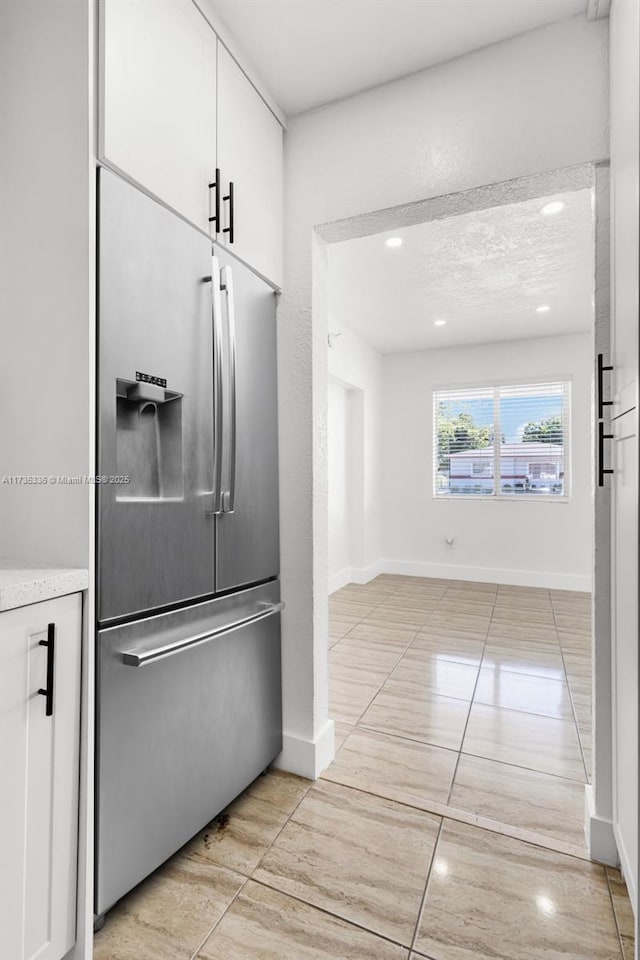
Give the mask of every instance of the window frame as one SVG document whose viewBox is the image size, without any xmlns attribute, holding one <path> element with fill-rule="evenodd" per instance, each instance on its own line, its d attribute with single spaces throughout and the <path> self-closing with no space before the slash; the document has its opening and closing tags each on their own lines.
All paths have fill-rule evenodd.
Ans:
<svg viewBox="0 0 640 960">
<path fill-rule="evenodd" d="M 431 494 L 432 500 L 451 503 L 457 501 L 508 502 L 569 503 L 572 499 L 572 410 L 573 376 L 568 374 L 546 376 L 457 383 L 435 384 L 431 386 L 431 419 L 432 429 L 430 454 L 431 460 L 432 489 Z M 546 384 L 559 384 L 563 385 L 564 401 L 563 419 L 565 430 L 563 439 L 564 457 L 563 495 L 550 494 L 504 493 L 501 489 L 501 469 L 500 444 L 494 444 L 494 455 L 491 461 L 493 467 L 492 476 L 496 481 L 493 494 L 438 494 L 437 489 L 437 394 L 449 391 L 459 392 L 487 389 L 493 390 L 494 414 L 494 425 L 500 424 L 500 389 L 514 387 L 540 386 Z M 497 436 L 502 432 L 498 429 Z"/>
</svg>

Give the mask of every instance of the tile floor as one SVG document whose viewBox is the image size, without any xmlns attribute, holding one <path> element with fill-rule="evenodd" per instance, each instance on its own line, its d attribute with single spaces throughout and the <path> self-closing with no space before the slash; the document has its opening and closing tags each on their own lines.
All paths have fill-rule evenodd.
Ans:
<svg viewBox="0 0 640 960">
<path fill-rule="evenodd" d="M 582 594 L 383 576 L 365 586 L 349 585 L 331 597 L 330 629 L 331 697 L 338 751 L 334 763 L 315 784 L 276 770 L 261 778 L 173 858 L 114 908 L 95 940 L 95 960 L 486 960 L 633 960 L 633 917 L 620 872 L 587 862 L 582 836 L 582 795 L 589 764 L 590 681 L 589 604 Z"/>
</svg>

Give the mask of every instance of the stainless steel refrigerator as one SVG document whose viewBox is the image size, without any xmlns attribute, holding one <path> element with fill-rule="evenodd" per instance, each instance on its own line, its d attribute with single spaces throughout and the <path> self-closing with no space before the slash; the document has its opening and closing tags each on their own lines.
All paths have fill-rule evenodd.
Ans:
<svg viewBox="0 0 640 960">
<path fill-rule="evenodd" d="M 96 873 L 95 912 L 99 916 L 193 836 L 255 778 L 281 750 L 281 710 L 275 294 L 268 285 L 176 215 L 103 167 L 99 172 L 98 291 L 98 504 Z"/>
</svg>

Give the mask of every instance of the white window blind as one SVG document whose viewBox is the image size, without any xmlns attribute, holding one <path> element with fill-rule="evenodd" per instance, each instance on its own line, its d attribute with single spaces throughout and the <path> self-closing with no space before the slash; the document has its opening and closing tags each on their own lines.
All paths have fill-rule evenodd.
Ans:
<svg viewBox="0 0 640 960">
<path fill-rule="evenodd" d="M 448 498 L 477 496 L 555 498 L 568 496 L 569 434 L 569 382 L 537 382 L 528 384 L 459 388 L 433 391 L 434 423 L 434 496 Z"/>
</svg>

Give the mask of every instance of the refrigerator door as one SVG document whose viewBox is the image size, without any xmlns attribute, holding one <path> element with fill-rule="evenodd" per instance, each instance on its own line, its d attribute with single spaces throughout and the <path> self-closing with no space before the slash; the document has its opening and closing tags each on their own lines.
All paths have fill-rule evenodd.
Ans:
<svg viewBox="0 0 640 960">
<path fill-rule="evenodd" d="M 214 496 L 212 283 L 211 278 L 211 242 L 172 213 L 103 167 L 99 172 L 99 379 L 98 472 L 102 479 L 98 491 L 99 541 L 98 621 L 104 622 L 215 593 L 215 518 L 212 514 Z"/>
<path fill-rule="evenodd" d="M 200 830 L 265 769 L 282 748 L 279 583 L 273 583 L 98 632 L 97 728 L 100 745 L 97 770 L 96 914 L 103 913 Z"/>
<path fill-rule="evenodd" d="M 217 518 L 216 590 L 221 591 L 278 577 L 279 568 L 276 295 L 268 285 L 236 260 L 216 247 L 215 255 L 220 267 L 221 328 L 223 332 L 223 385 L 222 512 Z"/>
</svg>

